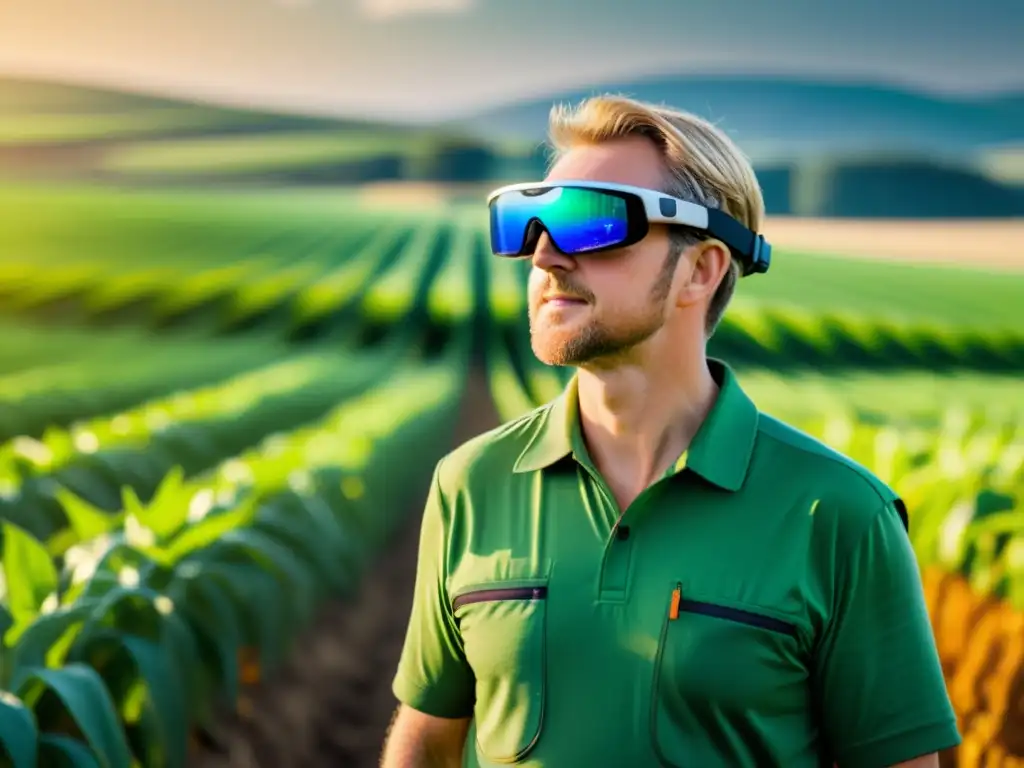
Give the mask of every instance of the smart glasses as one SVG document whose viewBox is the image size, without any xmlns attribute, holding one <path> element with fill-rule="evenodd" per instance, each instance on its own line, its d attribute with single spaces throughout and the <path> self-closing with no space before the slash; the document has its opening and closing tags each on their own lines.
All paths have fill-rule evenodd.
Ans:
<svg viewBox="0 0 1024 768">
<path fill-rule="evenodd" d="M 602 182 L 580 181 L 517 183 L 499 188 L 488 196 L 492 252 L 497 256 L 515 258 L 533 254 L 540 232 L 546 230 L 554 246 L 566 255 L 590 254 L 631 245 L 643 239 L 653 223 L 681 226 L 700 231 L 723 242 L 740 263 L 742 275 L 767 272 L 770 264 L 771 245 L 761 235 L 753 232 L 724 212 L 679 199 L 651 189 Z"/>
</svg>

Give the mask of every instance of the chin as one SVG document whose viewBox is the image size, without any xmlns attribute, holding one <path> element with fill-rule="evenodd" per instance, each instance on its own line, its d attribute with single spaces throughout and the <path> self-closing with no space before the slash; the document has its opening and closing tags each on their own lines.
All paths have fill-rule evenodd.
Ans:
<svg viewBox="0 0 1024 768">
<path fill-rule="evenodd" d="M 536 358 L 542 363 L 552 366 L 566 366 L 575 365 L 587 358 L 587 346 L 584 342 L 584 337 L 578 332 L 558 332 L 548 329 L 531 334 L 531 348 Z"/>
<path fill-rule="evenodd" d="M 549 331 L 531 335 L 531 348 L 536 358 L 541 362 L 547 365 L 562 365 L 569 345 L 565 338 L 554 338 L 562 334 L 553 334 Z"/>
</svg>

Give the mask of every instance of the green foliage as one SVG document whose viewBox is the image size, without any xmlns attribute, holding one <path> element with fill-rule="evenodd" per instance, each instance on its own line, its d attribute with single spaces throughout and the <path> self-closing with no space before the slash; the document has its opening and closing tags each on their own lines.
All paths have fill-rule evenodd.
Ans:
<svg viewBox="0 0 1024 768">
<path fill-rule="evenodd" d="M 219 707 L 232 705 L 241 686 L 240 652 L 257 649 L 261 674 L 272 672 L 325 597 L 353 589 L 362 569 L 400 521 L 395 512 L 410 503 L 427 467 L 417 462 L 392 463 L 397 451 L 429 456 L 444 444 L 437 438 L 451 427 L 468 360 L 466 343 L 455 340 L 434 363 L 421 363 L 406 345 L 388 354 L 353 352 L 291 360 L 223 385 L 223 394 L 175 399 L 178 406 L 199 404 L 235 426 L 279 389 L 300 400 L 310 393 L 301 385 L 312 376 L 331 375 L 334 388 L 332 403 L 304 427 L 266 433 L 248 448 L 189 476 L 176 460 L 145 501 L 135 490 L 132 475 L 124 475 L 117 509 L 102 510 L 86 485 L 78 493 L 61 486 L 54 494 L 68 521 L 44 543 L 10 521 L 3 523 L 4 611 L 11 620 L 3 640 L 3 689 L 11 692 L 0 703 L 0 744 L 18 765 L 35 765 L 36 755 L 60 755 L 74 764 L 186 766 L 189 728 L 208 723 Z M 187 441 L 164 447 L 171 459 L 187 457 Z M 139 433 L 142 443 L 152 447 L 153 434 Z M 70 442 L 66 461 L 73 462 L 77 449 Z M 113 435 L 96 425 L 94 433 Z"/>
</svg>

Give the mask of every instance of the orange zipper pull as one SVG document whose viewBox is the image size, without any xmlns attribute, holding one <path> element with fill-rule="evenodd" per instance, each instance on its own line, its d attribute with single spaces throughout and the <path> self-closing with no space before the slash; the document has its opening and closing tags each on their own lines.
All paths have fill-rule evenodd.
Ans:
<svg viewBox="0 0 1024 768">
<path fill-rule="evenodd" d="M 681 599 L 681 585 L 677 585 L 672 593 L 669 614 L 669 620 L 677 620 L 679 613 L 679 607 Z"/>
</svg>

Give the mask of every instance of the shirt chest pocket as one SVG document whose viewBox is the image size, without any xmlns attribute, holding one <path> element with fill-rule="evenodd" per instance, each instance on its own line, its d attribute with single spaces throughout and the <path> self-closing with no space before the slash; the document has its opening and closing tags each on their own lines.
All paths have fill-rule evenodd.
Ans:
<svg viewBox="0 0 1024 768">
<path fill-rule="evenodd" d="M 547 581 L 538 579 L 480 585 L 461 590 L 453 599 L 452 606 L 463 640 L 466 657 L 476 677 L 476 699 L 475 714 L 478 749 L 490 762 L 513 763 L 526 757 L 539 739 L 543 723 L 546 688 L 546 637 Z"/>
<path fill-rule="evenodd" d="M 727 724 L 746 721 L 752 716 L 761 723 L 791 721 L 802 716 L 808 705 L 807 668 L 798 621 L 766 609 L 705 596 L 686 595 L 678 583 L 667 595 L 652 684 L 650 723 L 653 745 L 662 766 L 700 765 L 700 750 L 717 738 L 730 740 Z"/>
</svg>

